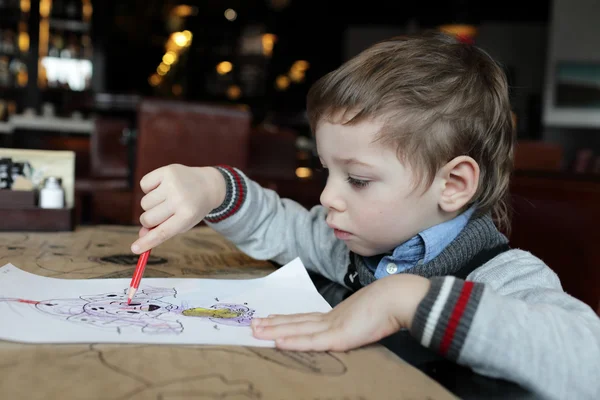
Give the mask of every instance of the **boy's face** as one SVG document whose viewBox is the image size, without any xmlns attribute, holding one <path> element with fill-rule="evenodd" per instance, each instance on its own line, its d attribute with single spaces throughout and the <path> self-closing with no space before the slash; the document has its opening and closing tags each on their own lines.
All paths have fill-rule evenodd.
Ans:
<svg viewBox="0 0 600 400">
<path fill-rule="evenodd" d="M 329 173 L 326 186 L 321 195 L 320 201 L 328 210 L 327 222 L 339 239 L 344 240 L 351 251 L 364 256 L 376 255 L 390 251 L 419 232 L 442 221 L 442 216 L 438 206 L 438 200 L 442 185 L 437 178 L 424 194 L 422 186 L 415 188 L 413 184 L 414 174 L 408 165 L 403 165 L 398 159 L 395 146 L 383 144 L 374 140 L 382 127 L 379 122 L 367 121 L 352 125 L 342 125 L 322 121 L 318 126 L 316 132 L 317 149 L 322 163 Z"/>
</svg>

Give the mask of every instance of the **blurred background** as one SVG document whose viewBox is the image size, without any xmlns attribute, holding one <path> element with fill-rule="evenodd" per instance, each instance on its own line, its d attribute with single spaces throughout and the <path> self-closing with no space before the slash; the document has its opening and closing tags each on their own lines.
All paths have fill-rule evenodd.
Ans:
<svg viewBox="0 0 600 400">
<path fill-rule="evenodd" d="M 503 65 L 510 83 L 512 103 L 519 139 L 555 149 L 555 164 L 527 167 L 591 173 L 600 172 L 599 144 L 600 118 L 600 49 L 596 44 L 600 34 L 600 3 L 592 0 L 531 0 L 526 8 L 519 1 L 487 2 L 468 0 L 406 2 L 377 0 L 355 2 L 295 0 L 118 0 L 0 0 L 0 132 L 3 147 L 76 150 L 76 175 L 83 184 L 92 177 L 127 178 L 133 187 L 141 106 L 145 101 L 164 101 L 184 107 L 201 104 L 236 109 L 248 115 L 252 134 L 248 168 L 272 177 L 309 178 L 314 174 L 311 156 L 312 141 L 305 117 L 305 96 L 312 82 L 378 40 L 426 29 L 440 29 L 481 46 Z M 152 141 L 166 143 L 176 137 L 163 132 Z M 201 158 L 202 144 L 198 144 L 197 166 L 213 161 Z M 185 114 L 173 118 L 184 123 Z M 306 203 L 314 202 L 307 193 Z M 185 151 L 176 145 L 172 151 Z"/>
<path fill-rule="evenodd" d="M 600 258 L 593 246 L 600 238 L 598 227 L 600 217 L 600 2 L 596 0 L 544 0 L 487 2 L 474 0 L 368 1 L 320 0 L 0 0 L 0 156 L 17 177 L 38 154 L 25 151 L 42 150 L 72 154 L 71 178 L 61 177 L 68 193 L 66 226 L 56 214 L 14 210 L 25 203 L 16 197 L 0 196 L 0 228 L 28 230 L 45 221 L 42 229 L 87 224 L 138 224 L 141 194 L 138 183 L 144 174 L 169 162 L 190 165 L 229 164 L 240 168 L 261 184 L 310 207 L 318 203 L 325 179 L 318 171 L 313 142 L 305 115 L 305 95 L 314 81 L 375 42 L 394 36 L 435 28 L 482 47 L 501 64 L 508 77 L 513 114 L 517 132 L 516 169 L 511 185 L 513 217 L 511 236 L 512 245 L 532 251 L 560 273 L 566 287 L 600 311 L 600 293 L 593 282 L 600 281 Z M 4 187 L 9 188 L 10 172 Z"/>
<path fill-rule="evenodd" d="M 514 116 L 522 151 L 530 154 L 519 158 L 519 169 L 568 171 L 586 174 L 600 173 L 600 48 L 596 44 L 600 34 L 600 3 L 593 0 L 531 0 L 526 7 L 519 1 L 488 2 L 471 0 L 428 0 L 416 2 L 374 0 L 357 2 L 294 0 L 0 0 L 0 143 L 3 147 L 75 151 L 80 222 L 137 220 L 135 215 L 122 218 L 104 216 L 84 205 L 96 191 L 113 187 L 114 191 L 134 190 L 144 120 L 157 116 L 145 116 L 171 107 L 171 124 L 159 127 L 157 121 L 147 125 L 149 148 L 143 151 L 149 159 L 155 150 L 176 152 L 171 158 L 202 165 L 217 161 L 237 163 L 259 180 L 310 206 L 319 199 L 308 187 L 297 193 L 285 192 L 288 180 L 315 178 L 313 144 L 305 116 L 305 96 L 312 82 L 378 40 L 426 29 L 439 29 L 481 46 L 503 65 L 509 81 Z M 225 109 L 239 112 L 231 119 L 241 135 L 214 137 L 226 126 L 209 116 Z M 218 148 L 223 141 L 227 147 L 246 146 L 248 151 L 239 160 L 219 158 Z M 191 147 L 172 146 L 178 134 L 169 130 L 186 130 L 191 126 L 200 130 L 179 137 Z M 218 107 L 199 111 L 192 106 Z M 197 156 L 181 154 L 197 150 Z M 206 151 L 218 157 L 205 158 Z"/>
</svg>

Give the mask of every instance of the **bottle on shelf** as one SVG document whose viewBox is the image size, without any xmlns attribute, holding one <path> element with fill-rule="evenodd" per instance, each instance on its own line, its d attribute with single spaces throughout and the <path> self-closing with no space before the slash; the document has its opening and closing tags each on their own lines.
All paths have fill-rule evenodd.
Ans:
<svg viewBox="0 0 600 400">
<path fill-rule="evenodd" d="M 45 179 L 44 186 L 40 191 L 39 202 L 40 208 L 51 209 L 59 209 L 64 207 L 65 195 L 59 178 L 52 176 Z"/>
</svg>

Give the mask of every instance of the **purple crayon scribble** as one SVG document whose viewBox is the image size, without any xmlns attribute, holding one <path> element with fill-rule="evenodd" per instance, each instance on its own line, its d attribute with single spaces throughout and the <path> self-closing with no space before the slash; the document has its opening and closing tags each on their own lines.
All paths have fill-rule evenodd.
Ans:
<svg viewBox="0 0 600 400">
<path fill-rule="evenodd" d="M 147 334 L 180 334 L 185 330 L 180 318 L 203 318 L 223 325 L 234 326 L 249 326 L 255 311 L 245 305 L 224 303 L 217 303 L 207 308 L 197 307 L 180 306 L 161 300 L 165 297 L 176 297 L 177 291 L 173 288 L 144 288 L 137 293 L 131 304 L 127 305 L 127 288 L 120 292 L 115 292 L 68 299 L 54 299 L 39 301 L 20 299 L 0 298 L 0 302 L 8 302 L 32 305 L 38 310 L 45 314 L 61 318 L 66 321 L 95 327 L 103 329 L 112 329 L 119 333 L 128 328 L 136 328 Z"/>
</svg>

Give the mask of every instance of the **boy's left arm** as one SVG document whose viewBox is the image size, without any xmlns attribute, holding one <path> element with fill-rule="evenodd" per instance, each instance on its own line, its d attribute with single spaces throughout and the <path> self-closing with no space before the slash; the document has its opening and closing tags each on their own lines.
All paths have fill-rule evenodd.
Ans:
<svg viewBox="0 0 600 400">
<path fill-rule="evenodd" d="M 275 339 L 278 347 L 293 350 L 331 350 L 344 351 L 374 342 L 403 328 L 409 328 L 411 333 L 422 345 L 436 350 L 446 357 L 484 375 L 513 381 L 547 398 L 556 399 L 572 398 L 583 399 L 600 399 L 600 380 L 597 375 L 600 364 L 600 319 L 590 307 L 564 292 L 556 275 L 540 260 L 525 252 L 514 250 L 497 257 L 497 262 L 484 266 L 473 272 L 466 281 L 452 277 L 437 277 L 429 279 L 409 274 L 398 274 L 381 279 L 359 290 L 328 313 L 318 313 L 276 316 L 253 321 L 254 336 L 265 339 Z"/>
<path fill-rule="evenodd" d="M 600 399 L 600 319 L 590 307 L 564 292 L 556 275 L 538 259 L 530 255 L 525 257 L 528 263 L 515 265 L 508 254 L 505 261 L 490 268 L 483 267 L 471 274 L 469 282 L 451 277 L 431 278 L 431 288 L 418 306 L 410 328 L 411 334 L 425 346 L 436 350 L 443 355 L 484 375 L 506 379 L 515 382 L 548 398 L 562 399 L 566 398 L 589 399 Z"/>
</svg>

